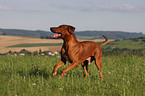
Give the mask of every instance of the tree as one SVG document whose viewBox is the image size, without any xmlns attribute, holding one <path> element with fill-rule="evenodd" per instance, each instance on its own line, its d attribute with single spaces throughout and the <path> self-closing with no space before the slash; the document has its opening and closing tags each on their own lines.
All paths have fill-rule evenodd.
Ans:
<svg viewBox="0 0 145 96">
<path fill-rule="evenodd" d="M 3 32 L 2 35 L 7 35 L 7 34 Z"/>
</svg>

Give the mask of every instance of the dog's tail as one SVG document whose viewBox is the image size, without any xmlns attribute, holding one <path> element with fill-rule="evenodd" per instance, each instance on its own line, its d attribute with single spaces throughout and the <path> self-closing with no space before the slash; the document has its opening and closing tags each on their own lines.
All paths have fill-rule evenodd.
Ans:
<svg viewBox="0 0 145 96">
<path fill-rule="evenodd" d="M 103 36 L 106 40 L 106 41 L 98 45 L 100 46 L 100 47 L 106 44 L 108 41 L 107 37 L 103 35 Z"/>
</svg>

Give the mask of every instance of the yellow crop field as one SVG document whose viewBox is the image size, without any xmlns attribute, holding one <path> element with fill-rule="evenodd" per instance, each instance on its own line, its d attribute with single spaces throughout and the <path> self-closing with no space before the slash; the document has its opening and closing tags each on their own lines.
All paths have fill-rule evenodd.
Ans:
<svg viewBox="0 0 145 96">
<path fill-rule="evenodd" d="M 9 46 L 20 44 L 29 43 L 33 44 L 31 43 L 63 43 L 63 40 L 61 39 L 47 39 L 31 38 L 27 37 L 15 36 L 6 36 L 0 35 L 0 53 L 4 53 L 10 51 L 10 50 L 13 51 L 19 51 L 23 49 L 25 49 L 29 51 L 33 51 L 32 52 L 37 50 L 37 52 L 40 48 L 42 51 L 59 51 L 61 48 L 61 46 L 47 46 L 31 47 L 18 47 L 6 48 Z M 97 39 L 93 40 L 88 40 L 91 41 L 98 42 L 102 42 L 106 39 Z M 81 41 L 85 41 L 83 40 L 78 40 Z M 112 41 L 114 40 L 109 40 Z"/>
</svg>

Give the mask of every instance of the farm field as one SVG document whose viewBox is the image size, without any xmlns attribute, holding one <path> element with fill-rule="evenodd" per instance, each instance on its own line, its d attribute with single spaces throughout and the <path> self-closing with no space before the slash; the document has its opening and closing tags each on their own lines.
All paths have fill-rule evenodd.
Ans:
<svg viewBox="0 0 145 96">
<path fill-rule="evenodd" d="M 11 50 L 12 51 L 19 51 L 23 49 L 25 49 L 29 51 L 33 51 L 32 52 L 37 50 L 38 51 L 40 49 L 44 51 L 48 50 L 51 51 L 60 51 L 61 47 L 61 46 L 59 45 L 63 43 L 62 39 L 47 39 L 31 38 L 26 37 L 14 36 L 2 36 L 1 34 L 0 39 L 0 53 L 2 53 L 7 52 Z M 97 39 L 93 40 L 89 40 L 91 41 L 98 42 L 102 42 L 106 39 Z M 78 40 L 81 41 L 85 41 L 83 40 Z M 112 41 L 114 40 L 109 40 Z M 19 46 L 14 46 L 17 45 Z"/>
<path fill-rule="evenodd" d="M 112 42 L 107 43 L 106 45 L 102 46 L 102 48 L 107 48 L 108 47 L 109 48 L 113 48 L 111 49 L 116 48 L 124 49 L 122 48 L 131 49 L 145 49 L 145 38 L 143 39 L 137 38 L 139 39 L 130 39 L 120 40 L 116 40 Z"/>
<path fill-rule="evenodd" d="M 0 36 L 0 53 L 2 53 L 7 52 L 11 50 L 12 51 L 19 51 L 23 49 L 25 49 L 29 51 L 35 51 L 40 49 L 45 50 L 57 50 L 62 47 L 59 46 L 55 47 L 51 46 L 48 47 L 46 46 L 29 47 L 18 47 L 8 48 L 8 46 L 16 45 L 18 44 L 33 43 L 62 43 L 62 40 L 47 39 L 32 38 L 25 37 L 13 36 Z"/>
<path fill-rule="evenodd" d="M 0 56 L 0 92 L 1 96 L 144 96 L 145 94 L 145 81 L 144 76 L 145 70 L 145 56 L 134 55 L 132 54 L 128 55 L 124 55 L 120 54 L 119 56 L 114 55 L 110 56 L 103 56 L 102 63 L 102 72 L 104 77 L 102 81 L 99 77 L 99 73 L 93 61 L 89 67 L 88 66 L 89 72 L 89 77 L 85 79 L 84 72 L 84 71 L 80 65 L 76 68 L 67 72 L 63 78 L 61 79 L 58 77 L 62 70 L 63 69 L 69 65 L 69 63 L 66 65 L 58 69 L 58 71 L 57 76 L 53 77 L 51 76 L 53 69 L 54 65 L 60 60 L 60 57 L 54 56 L 55 57 L 47 56 Z"/>
</svg>

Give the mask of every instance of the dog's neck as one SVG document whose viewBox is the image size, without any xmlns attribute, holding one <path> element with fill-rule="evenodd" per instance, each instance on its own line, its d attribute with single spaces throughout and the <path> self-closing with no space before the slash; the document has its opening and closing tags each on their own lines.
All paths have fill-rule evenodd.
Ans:
<svg viewBox="0 0 145 96">
<path fill-rule="evenodd" d="M 73 46 L 73 45 L 78 43 L 78 42 L 75 35 L 74 34 L 73 32 L 71 35 L 66 35 L 65 38 L 63 38 L 64 43 L 68 46 Z"/>
</svg>

